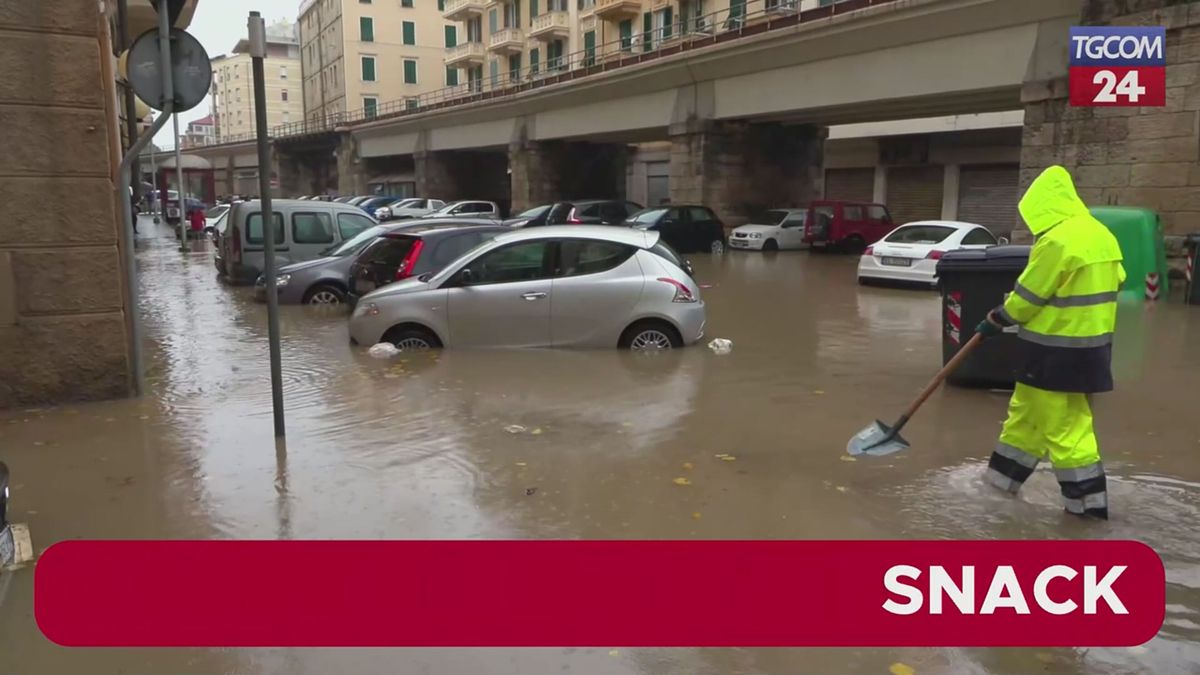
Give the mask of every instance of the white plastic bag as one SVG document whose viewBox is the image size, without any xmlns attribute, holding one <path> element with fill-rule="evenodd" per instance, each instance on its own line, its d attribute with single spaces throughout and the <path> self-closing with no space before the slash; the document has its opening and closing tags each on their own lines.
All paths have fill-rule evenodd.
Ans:
<svg viewBox="0 0 1200 675">
<path fill-rule="evenodd" d="M 716 355 L 726 355 L 730 353 L 733 345 L 731 340 L 719 338 L 716 338 L 709 343 L 708 346 Z"/>
<path fill-rule="evenodd" d="M 376 344 L 369 348 L 368 355 L 374 358 L 381 359 L 389 359 L 401 354 L 400 350 L 390 343 L 386 342 L 382 342 Z"/>
</svg>

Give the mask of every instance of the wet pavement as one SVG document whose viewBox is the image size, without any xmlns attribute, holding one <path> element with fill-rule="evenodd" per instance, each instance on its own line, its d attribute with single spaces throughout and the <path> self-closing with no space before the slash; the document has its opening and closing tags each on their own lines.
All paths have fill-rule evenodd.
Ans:
<svg viewBox="0 0 1200 675">
<path fill-rule="evenodd" d="M 0 453 L 13 472 L 12 519 L 30 524 L 36 548 L 70 538 L 768 538 L 1097 538 L 1142 540 L 1166 561 L 1167 621 L 1156 640 L 1134 649 L 745 650 L 741 649 L 294 650 L 71 650 L 55 646 L 39 634 L 32 616 L 32 568 L 21 569 L 0 585 L 0 673 L 675 673 L 702 674 L 885 673 L 897 661 L 923 673 L 1200 673 L 1200 431 L 1194 423 L 1200 366 L 1200 314 L 1177 303 L 1122 307 L 1116 350 L 1117 392 L 1096 398 L 1095 407 L 1115 518 L 1107 524 L 1081 522 L 1063 515 L 1051 471 L 1038 471 L 1018 501 L 996 494 L 979 480 L 1005 411 L 1007 393 L 953 388 L 937 393 L 904 433 L 914 448 L 883 460 L 845 461 L 846 439 L 876 417 L 894 418 L 941 363 L 940 302 L 930 291 L 857 287 L 851 258 L 801 253 L 695 256 L 709 311 L 709 336 L 731 338 L 734 352 L 719 357 L 700 347 L 647 359 L 614 352 L 454 351 L 379 362 L 348 343 L 344 317 L 301 307 L 282 307 L 283 362 L 288 428 L 286 447 L 273 442 L 265 312 L 244 289 L 219 284 L 205 243 L 182 255 L 170 234 L 144 220 L 138 248 L 150 394 L 143 399 L 0 413 Z M 316 562 L 313 586 L 297 593 L 319 592 L 322 575 L 338 575 L 337 560 Z"/>
</svg>

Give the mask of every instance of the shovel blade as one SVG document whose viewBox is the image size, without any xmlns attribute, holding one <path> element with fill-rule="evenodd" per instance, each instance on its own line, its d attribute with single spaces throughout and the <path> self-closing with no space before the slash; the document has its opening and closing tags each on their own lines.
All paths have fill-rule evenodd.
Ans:
<svg viewBox="0 0 1200 675">
<path fill-rule="evenodd" d="M 904 439 L 889 426 L 877 420 L 851 438 L 847 447 L 848 453 L 852 456 L 866 455 L 871 456 L 885 456 L 910 448 L 909 443 Z"/>
</svg>

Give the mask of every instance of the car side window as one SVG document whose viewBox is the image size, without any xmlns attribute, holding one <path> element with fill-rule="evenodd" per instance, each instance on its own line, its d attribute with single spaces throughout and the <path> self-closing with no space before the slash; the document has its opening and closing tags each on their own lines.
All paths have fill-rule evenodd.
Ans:
<svg viewBox="0 0 1200 675">
<path fill-rule="evenodd" d="M 247 243 L 254 244 L 262 244 L 264 241 L 263 233 L 262 216 L 260 212 L 250 214 L 247 218 L 246 238 Z M 272 213 L 273 219 L 275 242 L 276 246 L 285 244 L 284 225 L 282 214 L 276 211 Z"/>
<path fill-rule="evenodd" d="M 374 221 L 363 215 L 351 213 L 338 213 L 338 226 L 341 237 L 344 240 L 352 238 L 361 232 L 375 225 Z"/>
<path fill-rule="evenodd" d="M 976 228 L 967 234 L 962 241 L 962 245 L 993 245 L 997 244 L 996 238 L 987 230 L 983 228 Z"/>
<path fill-rule="evenodd" d="M 783 221 L 781 225 L 785 228 L 791 228 L 800 227 L 804 225 L 806 218 L 806 212 L 796 212 L 788 215 Z"/>
<path fill-rule="evenodd" d="M 885 207 L 878 205 L 868 206 L 867 216 L 869 220 L 882 222 L 890 220 Z"/>
<path fill-rule="evenodd" d="M 688 216 L 691 222 L 696 223 L 709 222 L 713 220 L 713 216 L 706 208 L 700 207 L 688 207 Z"/>
<path fill-rule="evenodd" d="M 518 243 L 490 251 L 477 258 L 467 266 L 472 272 L 470 286 L 489 284 L 521 282 L 549 278 L 545 262 L 552 243 L 544 240 Z"/>
<path fill-rule="evenodd" d="M 636 252 L 633 247 L 612 242 L 585 240 L 568 240 L 560 242 L 559 262 L 556 277 L 567 277 L 601 273 L 615 268 L 630 258 Z"/>
<path fill-rule="evenodd" d="M 329 215 L 325 213 L 313 213 L 292 213 L 292 239 L 294 244 L 332 244 L 334 240 L 333 226 Z"/>
<path fill-rule="evenodd" d="M 845 205 L 843 208 L 843 216 L 846 221 L 853 222 L 860 222 L 864 220 L 864 210 L 862 206 L 852 205 Z"/>
<path fill-rule="evenodd" d="M 598 217 L 602 215 L 602 204 L 593 204 L 582 209 L 579 213 L 579 215 L 589 217 Z"/>
<path fill-rule="evenodd" d="M 665 214 L 659 224 L 679 224 L 684 222 L 684 213 L 683 209 L 677 208 L 668 208 Z"/>
<path fill-rule="evenodd" d="M 442 239 L 435 248 L 431 259 L 435 267 L 440 269 L 457 259 L 480 243 L 482 239 L 479 233 L 469 232 L 448 236 Z"/>
</svg>

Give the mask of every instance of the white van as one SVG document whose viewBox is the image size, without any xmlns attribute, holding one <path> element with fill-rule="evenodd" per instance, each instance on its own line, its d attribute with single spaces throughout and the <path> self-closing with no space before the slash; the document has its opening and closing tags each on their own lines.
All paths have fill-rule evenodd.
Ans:
<svg viewBox="0 0 1200 675">
<path fill-rule="evenodd" d="M 272 200 L 276 267 L 319 258 L 322 252 L 378 223 L 358 208 L 342 203 L 304 200 Z M 214 263 L 219 273 L 235 284 L 253 284 L 265 266 L 261 203 L 257 201 L 233 203 L 215 233 L 216 249 Z"/>
</svg>

